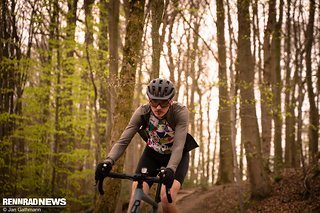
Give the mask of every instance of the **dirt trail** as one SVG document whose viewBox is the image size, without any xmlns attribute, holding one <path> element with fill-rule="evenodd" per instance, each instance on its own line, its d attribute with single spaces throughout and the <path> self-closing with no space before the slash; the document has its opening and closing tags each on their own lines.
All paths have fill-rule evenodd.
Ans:
<svg viewBox="0 0 320 213">
<path fill-rule="evenodd" d="M 207 189 L 185 190 L 181 190 L 181 194 L 180 192 L 177 199 L 177 205 L 180 213 L 184 213 L 193 212 L 191 213 L 222 212 L 226 213 L 231 212 L 237 212 L 238 204 L 237 197 L 237 193 L 235 185 L 229 184 L 231 185 L 225 185 L 215 186 L 211 188 Z M 248 191 L 246 183 L 243 187 L 244 192 L 247 193 Z"/>
</svg>

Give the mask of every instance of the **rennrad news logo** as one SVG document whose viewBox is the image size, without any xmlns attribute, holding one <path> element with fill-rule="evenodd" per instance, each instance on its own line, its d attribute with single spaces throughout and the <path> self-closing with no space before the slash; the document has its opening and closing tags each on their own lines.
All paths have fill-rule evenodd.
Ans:
<svg viewBox="0 0 320 213">
<path fill-rule="evenodd" d="M 31 206 L 35 207 L 37 206 L 41 207 L 50 206 L 66 206 L 67 202 L 65 198 L 3 198 L 2 201 L 2 206 Z"/>
<path fill-rule="evenodd" d="M 2 202 L 1 206 L 2 208 L 2 212 L 41 212 L 45 208 L 62 208 L 66 207 L 68 201 L 64 198 L 2 198 Z"/>
</svg>

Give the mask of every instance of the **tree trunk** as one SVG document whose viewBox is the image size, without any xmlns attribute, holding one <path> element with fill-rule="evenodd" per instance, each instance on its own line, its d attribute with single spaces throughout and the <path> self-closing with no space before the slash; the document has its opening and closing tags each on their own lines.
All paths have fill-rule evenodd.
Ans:
<svg viewBox="0 0 320 213">
<path fill-rule="evenodd" d="M 314 88 L 312 80 L 312 74 L 313 76 L 312 67 L 312 61 L 311 57 L 314 38 L 314 29 L 315 7 L 315 0 L 310 0 L 309 11 L 309 19 L 307 27 L 306 38 L 306 56 L 305 60 L 306 66 L 306 78 L 308 95 L 310 108 L 309 115 L 309 156 L 310 156 L 309 163 L 316 163 L 317 161 L 316 154 L 317 156 L 318 151 L 319 129 L 319 111 L 316 104 L 315 98 L 315 94 L 313 88 Z"/>
<path fill-rule="evenodd" d="M 119 55 L 118 51 L 119 47 L 119 43 L 118 39 L 119 35 L 119 13 L 120 1 L 118 0 L 111 0 L 109 1 L 108 14 L 109 37 L 109 53 L 110 51 L 109 66 L 110 72 L 112 77 L 114 77 L 118 74 Z"/>
<path fill-rule="evenodd" d="M 164 0 L 151 0 L 150 5 L 151 3 L 151 12 L 152 30 L 151 34 L 152 42 L 152 64 L 151 79 L 154 79 L 159 77 L 160 69 L 160 54 L 162 49 L 162 45 L 160 42 L 160 36 L 159 32 L 160 26 L 162 22 L 162 18 L 164 9 Z"/>
<path fill-rule="evenodd" d="M 296 156 L 295 152 L 296 148 L 295 133 L 295 116 L 294 112 L 295 96 L 295 77 L 292 81 L 291 76 L 291 70 L 290 66 L 291 62 L 291 19 L 292 19 L 290 14 L 291 10 L 291 0 L 287 0 L 287 5 L 286 32 L 285 41 L 286 60 L 285 63 L 286 76 L 285 85 L 286 83 L 285 90 L 285 127 L 285 167 L 295 167 L 295 162 L 296 162 L 295 158 Z M 297 73 L 297 69 L 294 75 L 296 76 L 298 72 Z"/>
<path fill-rule="evenodd" d="M 99 92 L 100 96 L 99 97 L 99 107 L 100 105 L 99 115 L 101 122 L 105 122 L 105 130 L 100 132 L 100 133 L 103 144 L 104 145 L 106 141 L 110 141 L 111 129 L 112 124 L 110 107 L 110 95 L 108 91 L 108 75 L 109 73 L 107 69 L 108 62 L 107 61 L 107 54 L 109 49 L 108 44 L 108 7 L 109 3 L 104 0 L 99 0 L 99 24 L 98 45 L 99 53 L 98 58 L 100 70 L 97 73 L 100 79 Z M 96 162 L 100 162 L 101 154 L 101 149 L 102 143 L 100 147 L 96 147 L 96 155 L 95 153 Z"/>
<path fill-rule="evenodd" d="M 283 164 L 283 160 L 282 153 L 283 155 L 282 146 L 282 123 L 281 100 L 281 90 L 282 86 L 281 75 L 281 69 L 280 65 L 281 55 L 281 29 L 283 13 L 283 0 L 280 0 L 280 5 L 279 19 L 275 25 L 274 31 L 272 35 L 271 48 L 271 76 L 273 99 L 273 110 L 274 132 L 274 150 L 275 154 L 274 161 L 274 167 L 275 173 L 279 173 L 281 171 Z"/>
<path fill-rule="evenodd" d="M 89 84 L 91 83 L 92 88 L 94 95 L 90 105 L 93 109 L 92 118 L 93 122 L 93 126 L 92 133 L 90 131 L 89 138 L 92 134 L 94 138 L 94 143 L 96 146 L 89 144 L 84 145 L 80 143 L 76 142 L 75 148 L 93 149 L 90 147 L 95 147 L 96 155 L 96 159 L 100 161 L 101 139 L 101 135 L 99 131 L 99 126 L 100 128 L 101 123 L 98 104 L 98 89 L 96 81 L 94 76 L 94 69 L 92 63 L 92 55 L 94 37 L 93 36 L 94 28 L 92 9 L 94 4 L 94 0 L 84 0 L 85 25 L 85 56 L 87 64 L 88 70 L 88 74 L 86 73 L 82 76 L 83 80 Z M 72 190 L 76 192 L 75 196 L 79 197 L 80 195 L 88 192 L 88 185 L 93 182 L 91 180 L 85 179 L 80 181 L 83 186 L 80 190 Z M 74 207 L 70 210 L 74 212 L 80 211 L 82 206 L 75 204 L 71 206 Z M 85 158 L 83 162 L 85 168 L 92 168 L 92 162 L 88 162 Z M 81 109 L 86 111 L 86 105 Z M 99 76 L 98 74 L 95 76 Z"/>
<path fill-rule="evenodd" d="M 305 159 L 303 151 L 302 133 L 303 131 L 303 114 L 302 109 L 304 101 L 305 95 L 305 81 L 303 78 L 303 68 L 304 48 L 304 44 L 301 37 L 302 37 L 303 31 L 301 28 L 304 24 L 304 23 L 298 20 L 298 21 L 294 23 L 293 27 L 294 33 L 294 44 L 296 52 L 295 54 L 295 58 L 294 67 L 296 71 L 296 76 L 295 76 L 298 88 L 297 95 L 298 93 L 297 100 L 297 125 L 296 123 L 297 129 L 297 149 L 298 147 L 297 154 L 297 160 L 296 164 L 298 165 L 302 165 L 304 172 L 305 170 Z M 300 6 L 295 6 L 295 10 L 299 10 L 298 14 L 298 18 L 299 20 L 302 15 L 302 11 L 297 8 L 300 8 Z"/>
<path fill-rule="evenodd" d="M 212 184 L 214 181 L 214 172 L 213 174 L 215 164 L 215 160 L 213 157 L 211 160 L 211 156 L 212 158 L 214 154 L 214 152 L 211 152 L 210 145 L 211 147 L 212 133 L 211 135 L 212 129 L 210 111 L 211 111 L 210 104 L 208 104 L 207 103 L 206 115 L 208 119 L 207 122 L 207 130 L 208 134 L 207 143 L 207 153 L 206 153 L 208 160 L 207 165 L 206 163 L 207 176 L 212 178 Z M 209 103 L 212 101 L 212 93 L 210 92 L 209 95 L 208 100 L 207 98 L 208 102 Z M 209 91 L 211 91 L 212 91 L 212 87 L 209 87 Z M 211 164 L 212 161 L 212 166 Z"/>
<path fill-rule="evenodd" d="M 58 86 L 55 86 L 54 91 L 55 89 L 55 98 L 54 103 L 55 101 L 54 120 L 54 128 L 56 132 L 53 136 L 53 140 L 52 151 L 53 152 L 52 159 L 52 166 L 51 189 L 51 193 L 54 194 L 56 193 L 57 184 L 56 183 L 57 175 L 58 159 L 57 155 L 58 139 L 58 133 L 59 129 L 58 122 L 58 116 L 57 109 L 60 105 L 59 95 L 60 91 Z M 59 35 L 57 34 L 59 33 L 58 29 L 59 13 L 58 2 L 59 1 L 55 0 L 52 3 L 52 14 L 50 18 L 50 23 L 49 30 L 51 43 L 50 41 L 49 46 L 49 50 L 57 49 L 56 50 L 58 55 L 60 54 L 58 44 Z M 57 67 L 52 67 L 53 71 L 55 69 L 56 84 L 60 84 L 60 74 Z M 50 60 L 54 59 L 53 58 L 50 52 L 49 54 Z M 61 63 L 60 62 L 57 57 L 57 63 Z M 54 42 L 51 41 L 56 41 Z"/>
<path fill-rule="evenodd" d="M 271 113 L 272 115 L 271 105 L 272 107 L 272 101 L 271 82 L 271 35 L 275 27 L 276 17 L 275 4 L 275 0 L 269 0 L 269 9 L 268 20 L 264 35 L 263 50 L 264 54 L 263 75 L 260 83 L 261 85 L 261 115 L 262 137 L 262 152 L 265 169 L 269 170 L 269 165 L 271 145 L 272 118 Z"/>
<path fill-rule="evenodd" d="M 239 163 L 238 161 L 237 150 L 236 139 L 237 131 L 236 127 L 237 123 L 237 109 L 238 97 L 237 99 L 238 88 L 237 83 L 238 85 L 238 73 L 234 71 L 233 66 L 234 66 L 233 47 L 233 39 L 229 39 L 229 53 L 230 63 L 229 67 L 230 79 L 230 115 L 231 140 L 233 155 L 233 160 L 234 174 L 236 178 L 237 183 L 239 187 L 239 193 L 238 198 L 239 196 L 240 211 L 242 211 L 242 196 L 241 192 L 242 170 L 241 171 L 242 164 L 242 158 L 243 160 L 241 153 L 243 153 L 242 142 L 240 145 L 240 154 Z M 226 2 L 228 10 L 228 24 L 229 38 L 233 38 L 234 34 L 232 24 L 232 20 L 230 10 L 229 0 L 226 1 Z"/>
<path fill-rule="evenodd" d="M 240 92 L 240 100 L 241 98 L 240 107 L 241 129 L 241 139 L 244 143 L 246 151 L 246 155 L 248 166 L 248 174 L 251 188 L 252 198 L 262 198 L 267 196 L 270 191 L 269 183 L 263 167 L 260 145 L 260 139 L 256 114 L 254 91 L 253 85 L 254 79 L 254 69 L 250 46 L 250 27 L 249 0 L 238 0 L 237 6 L 238 8 L 238 22 L 239 26 L 238 45 L 238 65 L 240 76 L 240 81 L 241 85 Z"/>
<path fill-rule="evenodd" d="M 176 91 L 175 99 L 176 101 L 179 96 L 179 94 L 180 82 L 179 84 L 180 74 L 181 72 L 179 68 L 179 59 L 177 64 L 174 63 L 174 59 L 172 51 L 173 35 L 173 29 L 175 21 L 176 16 L 177 18 L 178 12 L 178 7 L 179 5 L 177 0 L 174 0 L 173 3 L 173 8 L 174 6 L 173 12 L 169 15 L 168 22 L 168 38 L 167 45 L 168 53 L 167 55 L 168 59 L 167 61 L 168 67 L 170 74 L 170 79 L 174 85 L 176 85 L 177 90 Z M 175 70 L 179 71 L 178 72 L 178 80 L 175 80 Z"/>
<path fill-rule="evenodd" d="M 201 116 L 197 119 L 197 123 L 199 134 L 198 139 L 199 137 L 199 143 L 201 155 L 201 163 L 200 167 L 202 172 L 201 173 L 201 177 L 200 182 L 202 186 L 208 186 L 209 178 L 208 172 L 206 169 L 206 165 L 208 164 L 209 160 L 209 156 L 206 156 L 206 148 L 204 140 L 204 130 L 203 125 L 204 115 L 203 117 L 204 111 L 202 106 L 203 100 L 202 102 L 203 93 L 199 84 L 199 80 L 201 75 L 201 70 L 205 69 L 204 68 L 203 64 L 202 59 L 203 58 L 199 57 L 198 71 L 196 76 L 195 83 L 196 91 L 199 97 L 199 102 L 198 100 L 199 106 L 199 116 Z M 197 43 L 194 43 L 194 46 L 198 46 L 198 40 Z M 201 54 L 200 52 L 199 55 Z"/>
<path fill-rule="evenodd" d="M 144 0 L 129 1 L 129 11 L 128 23 L 126 29 L 126 36 L 125 40 L 123 64 L 120 74 L 119 83 L 117 90 L 117 95 L 114 120 L 112 131 L 111 139 L 112 145 L 119 139 L 122 132 L 125 128 L 132 114 L 132 106 L 134 94 L 136 69 L 139 58 L 139 56 L 143 31 L 144 21 Z M 121 187 L 121 181 L 108 179 L 104 183 L 104 187 L 107 192 L 104 196 L 100 196 L 97 201 L 96 204 L 95 212 L 115 212 L 116 208 L 117 200 L 119 196 Z M 124 164 L 124 155 L 117 162 L 114 168 L 114 171 L 122 172 Z"/>
<path fill-rule="evenodd" d="M 219 124 L 220 144 L 219 161 L 220 159 L 218 178 L 217 184 L 229 183 L 234 181 L 233 164 L 233 159 L 231 135 L 231 125 L 230 110 L 233 104 L 230 104 L 230 100 L 228 88 L 228 84 L 226 64 L 226 54 L 225 33 L 224 35 L 225 27 L 224 23 L 225 19 L 224 5 L 223 0 L 217 0 L 217 35 L 219 67 L 219 107 L 218 114 Z"/>
<path fill-rule="evenodd" d="M 211 154 L 213 158 L 212 167 L 212 180 L 214 184 L 215 179 L 216 175 L 215 177 L 216 173 L 215 169 L 216 161 L 217 157 L 216 156 L 217 151 L 218 137 L 219 137 L 217 133 L 218 131 L 218 120 L 217 118 L 215 125 L 216 126 L 215 130 L 216 134 L 215 135 L 214 146 L 213 153 Z"/>
<path fill-rule="evenodd" d="M 109 44 L 109 69 L 110 73 L 107 85 L 108 98 L 107 103 L 108 108 L 107 109 L 108 114 L 107 121 L 108 127 L 107 136 L 107 140 L 110 143 L 106 145 L 111 147 L 111 132 L 114 121 L 114 117 L 113 117 L 115 109 L 116 100 L 116 95 L 115 86 L 117 83 L 118 70 L 119 62 L 119 16 L 120 0 L 110 0 L 108 4 L 108 10 Z"/>
<path fill-rule="evenodd" d="M 191 17 L 190 20 L 193 20 L 194 26 L 194 33 L 190 32 L 188 42 L 188 50 L 187 54 L 190 56 L 187 59 L 187 60 L 186 64 L 188 68 L 186 70 L 186 76 L 191 78 L 192 84 L 190 90 L 190 95 L 189 110 L 190 108 L 189 115 L 189 121 L 191 125 L 191 135 L 195 136 L 197 134 L 196 127 L 196 101 L 195 96 L 196 98 L 196 92 L 197 88 L 196 87 L 197 83 L 196 72 L 196 55 L 199 49 L 198 46 L 199 37 L 198 36 L 200 24 L 198 20 L 199 20 L 199 18 L 196 13 L 191 13 Z M 196 179 L 197 180 L 198 173 L 191 169 L 191 179 Z M 200 150 L 199 148 L 200 155 L 203 150 L 203 146 L 200 145 Z M 191 155 L 191 159 L 194 159 L 194 152 L 192 152 Z M 201 163 L 201 156 L 199 159 L 199 163 Z"/>
<path fill-rule="evenodd" d="M 303 151 L 302 135 L 303 129 L 303 114 L 302 109 L 305 96 L 305 81 L 303 75 L 303 68 L 304 48 L 304 44 L 302 40 L 303 30 L 300 28 L 305 25 L 303 21 L 299 20 L 302 16 L 302 12 L 299 5 L 297 7 L 295 4 L 294 8 L 297 10 L 298 18 L 297 16 L 298 21 L 294 22 L 293 28 L 294 34 L 293 38 L 295 39 L 293 43 L 296 51 L 295 54 L 294 68 L 296 71 L 295 75 L 295 79 L 297 86 L 297 113 L 297 122 L 296 126 L 297 130 L 297 148 L 296 152 L 297 152 L 296 158 L 297 160 L 296 164 L 298 165 L 302 164 L 303 169 L 305 169 L 305 159 Z"/>
</svg>

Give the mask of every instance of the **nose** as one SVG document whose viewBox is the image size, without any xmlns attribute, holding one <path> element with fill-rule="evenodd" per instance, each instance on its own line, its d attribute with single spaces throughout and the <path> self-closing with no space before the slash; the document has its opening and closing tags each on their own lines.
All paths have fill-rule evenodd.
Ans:
<svg viewBox="0 0 320 213">
<path fill-rule="evenodd" d="M 158 104 L 156 108 L 156 109 L 160 109 L 159 110 L 163 108 L 159 105 L 161 104 Z"/>
</svg>

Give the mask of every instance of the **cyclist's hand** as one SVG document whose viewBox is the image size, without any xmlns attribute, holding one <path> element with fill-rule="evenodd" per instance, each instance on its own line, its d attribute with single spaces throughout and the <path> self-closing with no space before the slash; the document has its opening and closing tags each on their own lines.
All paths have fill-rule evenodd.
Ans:
<svg viewBox="0 0 320 213">
<path fill-rule="evenodd" d="M 173 170 L 169 168 L 164 168 L 166 169 L 162 169 L 160 173 L 160 177 L 162 178 L 163 182 L 163 183 L 167 188 L 171 188 L 173 184 L 174 180 L 174 174 Z"/>
<path fill-rule="evenodd" d="M 102 162 L 97 165 L 95 173 L 95 179 L 96 181 L 103 180 L 108 174 L 110 172 L 112 168 L 112 163 L 110 161 L 106 160 Z"/>
</svg>

